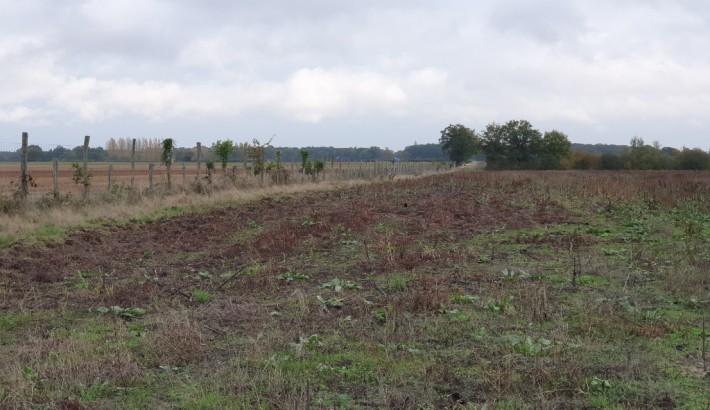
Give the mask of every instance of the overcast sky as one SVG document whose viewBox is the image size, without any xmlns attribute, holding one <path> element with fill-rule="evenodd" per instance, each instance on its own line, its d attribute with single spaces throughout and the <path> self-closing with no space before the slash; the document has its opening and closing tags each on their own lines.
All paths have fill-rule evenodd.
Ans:
<svg viewBox="0 0 710 410">
<path fill-rule="evenodd" d="M 93 146 L 102 146 L 109 137 L 174 138 L 180 146 L 193 146 L 197 140 L 208 146 L 220 138 L 243 142 L 257 138 L 265 142 L 274 134 L 273 146 L 389 147 L 396 150 L 415 143 L 437 142 L 442 129 L 454 122 L 479 130 L 489 123 L 525 118 L 542 131 L 555 129 L 565 132 L 573 142 L 627 144 L 634 135 L 669 146 L 710 149 L 710 3 L 705 0 L 390 0 L 281 0 L 0 0 L 0 142 L 18 142 L 22 131 L 30 132 L 31 144 L 78 146 L 90 134 Z"/>
</svg>

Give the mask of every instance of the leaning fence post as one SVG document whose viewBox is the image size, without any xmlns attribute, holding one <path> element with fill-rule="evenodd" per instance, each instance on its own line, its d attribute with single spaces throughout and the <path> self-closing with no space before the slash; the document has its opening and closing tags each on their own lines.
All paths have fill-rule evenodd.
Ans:
<svg viewBox="0 0 710 410">
<path fill-rule="evenodd" d="M 24 196 L 28 196 L 28 183 L 27 166 L 28 144 L 28 133 L 23 131 L 22 135 L 22 139 L 21 158 L 20 157 L 21 165 L 21 191 Z"/>
<path fill-rule="evenodd" d="M 88 152 L 89 146 L 90 136 L 86 135 L 84 140 L 83 153 L 83 179 L 84 189 L 83 194 L 85 198 L 88 194 L 89 186 L 88 163 Z"/>
</svg>

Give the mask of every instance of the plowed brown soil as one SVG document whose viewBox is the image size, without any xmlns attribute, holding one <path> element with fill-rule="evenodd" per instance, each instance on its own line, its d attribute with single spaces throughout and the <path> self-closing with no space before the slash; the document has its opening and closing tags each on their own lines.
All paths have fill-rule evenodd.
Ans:
<svg viewBox="0 0 710 410">
<path fill-rule="evenodd" d="M 458 173 L 407 180 L 391 181 L 364 186 L 282 197 L 266 197 L 254 202 L 212 211 L 208 213 L 167 218 L 151 223 L 130 223 L 126 226 L 108 226 L 96 229 L 81 229 L 71 232 L 62 244 L 46 248 L 27 247 L 21 241 L 0 254 L 0 278 L 4 286 L 13 287 L 13 294 L 37 294 L 36 299 L 29 297 L 27 303 L 50 304 L 60 303 L 60 298 L 40 290 L 44 284 L 69 281 L 83 271 L 104 275 L 114 287 L 110 295 L 100 295 L 90 300 L 72 300 L 72 303 L 109 303 L 129 305 L 133 302 L 151 300 L 161 289 L 180 290 L 181 275 L 208 272 L 215 274 L 230 272 L 242 265 L 270 262 L 277 272 L 281 265 L 293 266 L 293 258 L 303 251 L 303 244 L 308 242 L 309 252 L 326 252 L 341 240 L 337 232 L 365 234 L 372 243 L 363 243 L 357 257 L 363 259 L 360 268 L 370 271 L 396 267 L 408 269 L 440 263 L 439 258 L 428 258 L 410 250 L 422 241 L 447 241 L 499 229 L 517 229 L 545 224 L 557 224 L 571 221 L 572 217 L 561 205 L 543 200 L 527 204 L 519 203 L 518 185 L 513 184 L 493 190 L 480 184 L 490 184 L 492 180 L 479 178 L 476 173 Z M 383 242 L 389 242 L 397 254 L 389 258 L 370 258 L 369 254 L 379 252 Z M 378 226 L 398 227 L 397 234 L 376 230 Z M 130 278 L 156 278 L 138 283 Z M 250 292 L 259 291 L 253 286 L 248 286 Z M 355 276 L 360 272 L 353 271 L 348 274 Z M 481 196 L 485 187 L 486 197 Z"/>
</svg>

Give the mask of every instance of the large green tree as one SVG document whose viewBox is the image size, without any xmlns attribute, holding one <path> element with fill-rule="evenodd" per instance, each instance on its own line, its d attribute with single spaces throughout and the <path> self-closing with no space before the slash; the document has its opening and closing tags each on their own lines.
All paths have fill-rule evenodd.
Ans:
<svg viewBox="0 0 710 410">
<path fill-rule="evenodd" d="M 525 120 L 511 120 L 504 124 L 492 123 L 487 125 L 481 137 L 483 151 L 486 155 L 487 167 L 491 169 L 556 169 L 560 167 L 560 160 L 570 153 L 570 141 L 564 133 L 554 130 L 543 134 L 533 127 L 531 123 Z"/>
<path fill-rule="evenodd" d="M 447 126 L 441 133 L 439 143 L 443 152 L 446 153 L 456 166 L 459 166 L 466 162 L 469 158 L 478 152 L 480 145 L 479 139 L 474 130 L 468 128 L 460 124 Z"/>
<path fill-rule="evenodd" d="M 556 130 L 545 132 L 545 133 L 541 141 L 540 154 L 540 161 L 542 169 L 560 169 L 560 162 L 562 158 L 567 157 L 570 153 L 571 143 L 566 134 Z"/>
<path fill-rule="evenodd" d="M 542 138 L 542 134 L 537 129 L 533 128 L 532 124 L 525 120 L 511 120 L 504 125 L 503 136 L 503 140 L 507 147 L 508 160 L 511 166 L 518 168 L 525 168 L 534 167 L 534 163 L 540 153 Z"/>
<path fill-rule="evenodd" d="M 490 169 L 497 169 L 504 168 L 506 164 L 508 149 L 507 145 L 504 139 L 505 130 L 503 125 L 494 122 L 487 125 L 481 137 L 482 149 L 486 157 L 486 166 Z"/>
<path fill-rule="evenodd" d="M 675 160 L 676 162 L 675 169 L 692 170 L 703 170 L 710 169 L 710 154 L 707 153 L 698 148 L 694 149 L 683 148 L 683 150 L 678 152 Z"/>
</svg>

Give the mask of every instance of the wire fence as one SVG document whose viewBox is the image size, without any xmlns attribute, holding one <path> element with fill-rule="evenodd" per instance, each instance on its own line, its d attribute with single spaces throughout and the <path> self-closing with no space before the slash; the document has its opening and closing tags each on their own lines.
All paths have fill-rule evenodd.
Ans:
<svg viewBox="0 0 710 410">
<path fill-rule="evenodd" d="M 91 196 L 116 197 L 127 195 L 149 195 L 179 192 L 193 192 L 202 193 L 232 187 L 245 189 L 273 185 L 326 181 L 362 179 L 393 179 L 397 176 L 428 173 L 448 169 L 448 165 L 440 162 L 381 161 L 346 162 L 333 159 L 329 161 L 314 161 L 320 166 L 304 170 L 300 162 L 271 162 L 265 167 L 246 161 L 231 163 L 214 170 L 214 163 L 204 161 L 201 145 L 197 145 L 197 161 L 174 162 L 169 167 L 160 161 L 160 153 L 154 149 L 146 150 L 139 157 L 134 149 L 127 161 L 90 161 L 89 136 L 85 140 L 84 145 L 70 148 L 60 144 L 29 145 L 27 134 L 23 134 L 23 144 L 0 142 L 0 196 L 6 197 L 20 193 L 25 197 L 52 195 L 56 197 L 81 194 L 85 199 Z M 48 152 L 54 159 L 46 161 Z M 106 155 L 100 148 L 99 153 Z"/>
<path fill-rule="evenodd" d="M 249 187 L 325 181 L 364 179 L 392 179 L 398 176 L 420 174 L 441 171 L 448 168 L 440 163 L 422 162 L 340 162 L 328 163 L 323 170 L 309 175 L 301 171 L 301 163 L 282 163 L 278 169 L 269 169 L 255 175 L 253 163 L 229 163 L 226 168 L 209 171 L 204 163 L 174 163 L 169 171 L 165 165 L 152 162 L 138 162 L 134 164 L 123 162 L 91 162 L 87 164 L 88 180 L 84 179 L 83 166 L 75 162 L 57 161 L 55 162 L 27 162 L 28 190 L 29 195 L 80 193 L 84 192 L 103 195 L 129 190 L 143 193 L 170 191 L 187 191 L 197 189 L 195 185 L 201 185 L 205 188 Z M 11 193 L 21 188 L 21 167 L 19 162 L 0 163 L 0 192 Z"/>
</svg>

